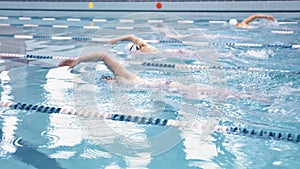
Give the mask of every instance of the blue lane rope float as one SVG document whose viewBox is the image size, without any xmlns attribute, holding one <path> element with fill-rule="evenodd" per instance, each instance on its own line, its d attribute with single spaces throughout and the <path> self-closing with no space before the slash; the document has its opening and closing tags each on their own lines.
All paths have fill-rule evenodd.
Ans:
<svg viewBox="0 0 300 169">
<path fill-rule="evenodd" d="M 41 113 L 54 114 L 54 113 L 59 114 L 78 115 L 79 116 L 96 118 L 109 120 L 116 121 L 130 122 L 143 125 L 165 126 L 184 127 L 192 127 L 195 125 L 190 122 L 184 122 L 168 119 L 154 118 L 126 115 L 120 114 L 114 113 L 116 114 L 96 112 L 83 111 L 85 110 L 77 111 L 73 109 L 47 106 L 43 105 L 22 103 L 4 102 L 0 102 L 0 107 L 7 107 L 16 110 L 20 110 L 37 112 Z M 300 134 L 287 133 L 281 132 L 276 132 L 259 129 L 249 129 L 241 127 L 231 126 L 227 126 L 217 125 L 214 130 L 214 132 L 219 132 L 227 134 L 246 136 L 257 138 L 286 141 L 296 143 L 300 143 Z"/>
<path fill-rule="evenodd" d="M 56 40 L 66 40 L 85 41 L 106 43 L 111 39 L 92 37 L 94 38 L 86 37 L 79 37 L 63 36 L 59 36 L 39 35 L 32 35 L 12 34 L 0 34 L 0 37 L 5 38 L 24 39 L 37 39 Z M 266 47 L 285 48 L 300 48 L 300 44 L 296 44 L 292 45 L 288 44 L 289 45 L 281 44 L 270 44 L 250 43 L 211 43 L 211 45 L 218 46 L 222 46 L 241 47 L 257 47 L 255 48 L 261 47 L 265 48 Z M 184 41 L 174 40 L 145 40 L 146 42 L 153 43 L 169 43 L 188 44 L 195 44 L 195 45 L 199 44 L 203 44 L 203 42 Z M 120 29 L 127 29 L 129 28 L 120 27 Z"/>
<path fill-rule="evenodd" d="M 268 69 L 258 68 L 234 67 L 214 66 L 193 65 L 183 64 L 164 63 L 150 62 L 128 62 L 131 64 L 142 65 L 140 66 L 154 67 L 169 68 L 187 70 L 219 70 L 236 71 L 257 72 L 273 72 L 289 74 L 300 75 L 300 72 L 295 72 L 287 70 L 280 70 Z M 55 59 L 59 60 L 70 59 L 75 59 L 71 57 L 57 56 L 47 56 L 39 55 L 25 54 L 5 53 L 0 53 L 0 57 L 7 58 L 17 58 L 34 59 L 38 59 L 36 60 L 43 59 Z"/>
<path fill-rule="evenodd" d="M 66 17 L 48 17 L 28 16 L 0 16 L 0 20 L 10 20 L 10 19 L 26 21 L 31 20 L 36 20 L 51 21 L 60 20 L 74 22 L 84 21 L 101 22 L 106 22 L 116 20 L 113 18 L 109 20 L 105 18 L 99 18 L 83 17 L 69 18 L 71 17 L 64 18 Z M 185 24 L 188 23 L 192 24 L 202 22 L 207 22 L 211 24 L 227 24 L 228 22 L 228 20 L 188 20 L 181 19 L 177 20 L 177 23 L 181 23 Z M 278 24 L 281 25 L 296 25 L 299 23 L 296 21 L 286 21 L 282 20 L 284 21 L 278 21 Z M 120 19 L 119 22 L 127 22 L 133 23 L 131 22 L 136 22 L 136 20 L 130 19 Z M 165 22 L 162 20 L 146 20 L 147 22 L 160 23 Z"/>
</svg>

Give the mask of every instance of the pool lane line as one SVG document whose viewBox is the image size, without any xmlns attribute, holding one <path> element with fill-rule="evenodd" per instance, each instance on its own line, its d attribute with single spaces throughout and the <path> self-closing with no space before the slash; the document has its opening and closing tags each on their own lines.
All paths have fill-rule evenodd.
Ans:
<svg viewBox="0 0 300 169">
<path fill-rule="evenodd" d="M 8 20 L 12 19 L 24 21 L 33 20 L 50 21 L 63 20 L 61 21 L 76 22 L 85 21 L 96 22 L 100 22 L 104 23 L 107 22 L 116 21 L 117 18 L 109 18 L 111 19 L 105 18 L 81 18 L 75 17 L 77 18 L 61 17 L 29 17 L 5 16 L 0 16 L 0 20 Z M 129 19 L 119 19 L 118 22 L 123 23 L 136 23 L 134 22 L 143 23 L 160 23 L 169 22 L 171 21 L 166 21 L 159 19 L 146 19 L 148 20 L 140 19 L 131 19 L 127 18 Z M 172 21 L 175 22 L 179 24 L 192 24 L 196 21 L 193 20 L 183 19 L 180 19 Z"/>
<path fill-rule="evenodd" d="M 101 29 L 118 30 L 153 30 L 150 28 L 142 27 L 124 26 L 119 26 L 111 27 L 105 26 L 104 28 L 102 24 L 102 26 L 88 25 L 64 25 L 60 24 L 48 25 L 28 24 L 8 24 L 2 23 L 1 25 L 0 23 L 0 27 L 13 27 L 32 28 L 47 28 L 66 29 L 93 29 L 97 30 Z M 207 31 L 207 29 L 205 28 L 190 27 L 192 28 L 182 29 L 174 29 L 176 30 L 197 31 Z"/>
<path fill-rule="evenodd" d="M 24 54 L 8 53 L 0 53 L 0 59 L 1 57 L 6 58 L 16 58 L 33 59 L 37 60 L 42 59 L 40 60 L 45 59 L 54 59 L 59 60 L 70 59 L 74 59 L 74 57 L 57 56 L 43 55 L 38 55 Z"/>
<path fill-rule="evenodd" d="M 67 29 L 94 29 L 98 30 L 98 29 L 102 28 L 102 26 L 86 25 L 69 25 L 55 24 L 51 25 L 33 24 L 8 24 L 2 23 L 1 25 L 0 23 L 0 27 L 14 27 L 33 28 L 48 28 Z M 290 30 L 273 30 L 269 31 L 255 30 L 246 30 L 238 29 L 235 31 L 242 32 L 256 32 L 261 33 L 265 32 L 265 33 L 269 32 L 275 34 L 279 34 L 288 35 L 292 34 L 297 33 L 297 32 Z M 152 30 L 149 28 L 138 27 L 126 26 L 117 26 L 115 27 L 105 27 L 105 29 L 128 30 Z M 207 29 L 200 29 L 188 28 L 186 29 L 177 29 L 180 30 L 190 30 L 207 31 Z"/>
<path fill-rule="evenodd" d="M 278 73 L 289 74 L 296 75 L 300 75 L 300 72 L 297 72 L 286 70 L 267 69 L 261 68 L 234 67 L 216 66 L 195 65 L 183 64 L 164 63 L 152 62 L 135 62 L 131 61 L 133 62 L 128 62 L 129 64 L 142 65 L 140 66 L 154 67 L 169 68 L 185 70 L 216 70 L 235 71 L 256 72 L 266 72 L 273 73 L 271 72 Z M 44 55 L 38 55 L 26 54 L 6 53 L 0 53 L 0 57 L 7 58 L 14 58 L 35 59 L 39 60 L 46 59 L 55 59 L 59 60 L 70 59 L 76 59 L 73 57 L 58 56 Z"/>
<path fill-rule="evenodd" d="M 30 24 L 0 24 L 0 27 L 11 27 L 9 26 L 16 27 L 33 28 L 43 27 L 43 28 L 47 27 L 45 28 L 51 28 L 68 29 L 73 29 L 71 28 L 80 29 L 99 29 L 102 27 L 100 26 L 95 26 L 83 25 L 85 26 L 64 25 L 57 24 L 53 25 L 46 25 Z"/>
<path fill-rule="evenodd" d="M 0 20 L 9 20 L 11 19 L 16 20 L 20 20 L 24 21 L 33 20 L 52 21 L 60 20 L 74 22 L 84 21 L 101 22 L 107 22 L 116 20 L 117 19 L 112 18 L 110 20 L 107 18 L 101 18 L 81 17 L 49 17 L 23 16 L 0 16 Z M 228 24 L 228 20 L 199 20 L 183 19 L 179 19 L 175 22 L 185 24 L 191 24 L 203 22 L 213 24 Z M 278 21 L 278 24 L 281 25 L 295 25 L 299 23 L 296 21 L 287 21 L 281 20 L 283 21 Z M 129 19 L 120 19 L 119 22 L 122 23 L 133 23 L 138 21 L 145 21 L 140 19 L 139 20 Z M 146 20 L 146 22 L 151 23 L 161 23 L 166 22 L 166 21 L 158 19 L 153 19 L 149 20 Z"/>
<path fill-rule="evenodd" d="M 28 24 L 2 24 L 4 23 L 0 24 L 0 27 L 15 27 L 32 28 L 49 28 L 66 29 L 93 29 L 98 30 L 102 28 L 102 26 L 86 25 L 80 26 L 82 25 L 64 25 L 60 24 L 48 25 Z M 109 29 L 124 30 L 141 30 L 141 29 L 145 30 L 147 29 L 145 28 L 140 27 L 124 26 L 119 26 L 115 27 L 105 27 L 105 29 Z M 149 28 L 146 30 L 150 30 L 150 28 Z"/>
<path fill-rule="evenodd" d="M 17 34 L 0 34 L 0 37 L 5 38 L 23 39 L 25 40 L 28 39 L 32 39 L 55 40 L 63 40 L 65 41 L 70 40 L 79 41 L 83 41 L 88 42 L 86 41 L 95 42 L 103 42 L 107 43 L 110 39 L 100 38 L 80 37 L 62 36 L 58 36 L 40 35 L 35 35 Z"/>
<path fill-rule="evenodd" d="M 38 17 L 20 16 L 0 16 L 0 20 L 20 20 L 24 21 L 33 20 L 50 21 L 54 21 L 58 20 L 62 21 L 77 22 L 84 21 L 101 22 L 108 22 L 108 19 L 104 18 L 81 18 L 75 17 L 77 18 L 71 17 Z M 114 20 L 116 19 L 112 19 L 112 21 Z"/>
<path fill-rule="evenodd" d="M 75 115 L 85 117 L 98 118 L 96 119 L 109 120 L 116 121 L 129 122 L 135 123 L 141 125 L 164 126 L 179 127 L 186 127 L 190 128 L 197 127 L 207 127 L 203 124 L 198 124 L 194 122 L 188 121 L 178 121 L 170 119 L 164 119 L 158 118 L 146 117 L 127 115 L 115 113 L 111 113 L 91 112 L 87 110 L 76 110 L 71 108 L 67 108 L 53 107 L 44 105 L 34 104 L 21 103 L 7 102 L 2 102 L 1 100 L 0 105 L 2 107 L 6 107 L 11 109 L 18 110 L 30 111 L 48 114 L 60 114 Z M 276 132 L 259 129 L 249 129 L 242 127 L 230 126 L 216 125 L 213 131 L 214 132 L 237 135 L 246 136 L 256 138 L 275 140 L 285 141 L 289 142 L 298 143 L 300 142 L 300 134 L 279 132 Z"/>
<path fill-rule="evenodd" d="M 288 30 L 272 30 L 268 31 L 259 29 L 250 29 L 252 30 L 244 29 L 237 29 L 233 31 L 233 32 L 237 31 L 235 32 L 247 32 L 262 33 L 269 33 L 276 34 L 287 35 L 296 34 L 300 33 L 298 31 Z"/>
<path fill-rule="evenodd" d="M 0 34 L 0 38 L 4 38 L 25 39 L 36 39 L 57 40 L 66 40 L 82 41 L 91 42 L 99 42 L 103 43 L 107 42 L 111 39 L 102 38 L 98 38 L 94 37 L 95 38 L 86 37 L 82 37 L 62 36 L 58 36 L 40 35 L 36 35 L 16 34 Z M 248 47 L 263 48 L 267 47 L 282 48 L 300 48 L 300 44 L 292 44 L 294 45 L 288 44 L 272 44 L 252 43 L 210 43 L 211 45 L 215 46 L 219 46 L 240 47 Z M 145 40 L 145 42 L 152 43 L 175 43 L 180 44 L 199 45 L 203 45 L 203 42 L 189 41 L 169 40 Z M 121 27 L 118 29 L 131 29 L 131 27 Z"/>
<path fill-rule="evenodd" d="M 235 71 L 254 72 L 258 72 L 279 73 L 296 75 L 300 75 L 300 72 L 296 72 L 287 70 L 266 69 L 262 68 L 240 67 L 234 67 L 216 66 L 212 66 L 196 65 L 180 64 L 166 63 L 148 62 L 138 63 L 140 62 L 132 62 L 133 64 L 137 64 L 150 67 L 157 67 L 172 68 L 177 69 L 196 70 L 216 70 Z"/>
</svg>

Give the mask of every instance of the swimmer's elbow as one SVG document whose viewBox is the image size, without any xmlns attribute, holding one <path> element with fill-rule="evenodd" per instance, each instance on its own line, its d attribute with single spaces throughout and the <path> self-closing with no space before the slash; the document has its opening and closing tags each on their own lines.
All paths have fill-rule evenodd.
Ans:
<svg viewBox="0 0 300 169">
<path fill-rule="evenodd" d="M 100 52 L 96 52 L 95 54 L 96 58 L 96 61 L 103 61 L 105 57 L 109 57 L 108 56 L 106 53 Z"/>
<path fill-rule="evenodd" d="M 136 36 L 132 35 L 128 35 L 124 37 L 124 40 L 136 41 L 138 38 Z"/>
</svg>

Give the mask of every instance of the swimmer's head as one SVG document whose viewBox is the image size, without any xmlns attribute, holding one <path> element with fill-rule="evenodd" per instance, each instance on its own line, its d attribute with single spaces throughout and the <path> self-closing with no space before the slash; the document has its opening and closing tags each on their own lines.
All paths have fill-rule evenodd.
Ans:
<svg viewBox="0 0 300 169">
<path fill-rule="evenodd" d="M 125 48 L 126 50 L 131 52 L 135 52 L 141 49 L 140 48 L 137 44 L 132 43 L 128 43 L 126 47 Z"/>
<path fill-rule="evenodd" d="M 237 26 L 238 23 L 237 19 L 230 19 L 229 22 L 229 24 L 233 26 Z"/>
</svg>

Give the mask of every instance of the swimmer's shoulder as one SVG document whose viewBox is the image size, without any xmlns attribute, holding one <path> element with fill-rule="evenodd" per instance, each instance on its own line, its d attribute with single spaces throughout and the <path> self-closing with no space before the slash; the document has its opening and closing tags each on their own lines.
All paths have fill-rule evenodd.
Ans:
<svg viewBox="0 0 300 169">
<path fill-rule="evenodd" d="M 248 28 L 249 26 L 247 23 L 243 22 L 242 22 L 238 24 L 237 27 L 242 28 Z"/>
</svg>

